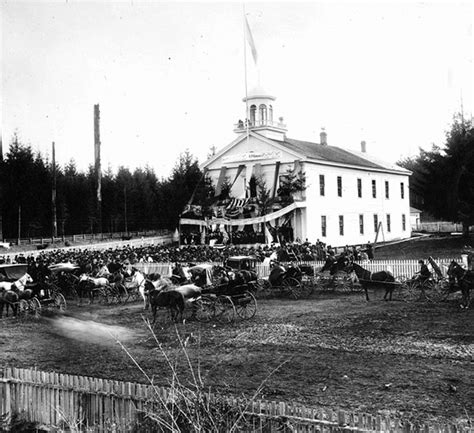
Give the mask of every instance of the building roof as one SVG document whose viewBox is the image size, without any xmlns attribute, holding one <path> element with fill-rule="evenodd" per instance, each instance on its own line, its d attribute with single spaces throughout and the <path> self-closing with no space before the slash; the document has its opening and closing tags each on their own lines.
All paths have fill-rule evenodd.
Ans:
<svg viewBox="0 0 474 433">
<path fill-rule="evenodd" d="M 358 166 L 367 168 L 387 170 L 393 170 L 405 172 L 409 175 L 409 171 L 397 165 L 381 161 L 365 153 L 348 150 L 333 146 L 326 145 L 305 141 L 297 140 L 286 137 L 284 141 L 276 141 L 289 150 L 293 150 L 303 154 L 309 159 L 313 159 L 319 161 L 324 161 Z"/>
<path fill-rule="evenodd" d="M 410 213 L 421 213 L 422 211 L 418 209 L 411 206 L 410 207 Z"/>
</svg>

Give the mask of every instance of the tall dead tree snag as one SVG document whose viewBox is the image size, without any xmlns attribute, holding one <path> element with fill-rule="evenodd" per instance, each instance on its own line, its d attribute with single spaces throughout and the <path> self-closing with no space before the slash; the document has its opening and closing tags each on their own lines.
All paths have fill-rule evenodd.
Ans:
<svg viewBox="0 0 474 433">
<path fill-rule="evenodd" d="M 102 234 L 102 206 L 101 183 L 101 167 L 100 148 L 101 144 L 100 139 L 100 116 L 99 103 L 94 106 L 94 144 L 96 183 L 96 200 L 97 210 L 96 214 L 97 218 L 97 231 Z"/>
</svg>

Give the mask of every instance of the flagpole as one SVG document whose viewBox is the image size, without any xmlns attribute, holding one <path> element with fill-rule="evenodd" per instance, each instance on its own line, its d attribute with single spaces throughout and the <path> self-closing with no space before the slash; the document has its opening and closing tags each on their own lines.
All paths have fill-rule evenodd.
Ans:
<svg viewBox="0 0 474 433">
<path fill-rule="evenodd" d="M 245 89 L 246 111 L 246 119 L 245 126 L 246 124 L 247 143 L 248 145 L 249 137 L 249 126 L 250 120 L 249 111 L 248 98 L 247 71 L 246 40 L 245 33 L 246 35 L 245 20 L 245 5 L 244 3 L 242 4 L 243 10 L 243 37 L 244 59 L 244 73 Z"/>
</svg>

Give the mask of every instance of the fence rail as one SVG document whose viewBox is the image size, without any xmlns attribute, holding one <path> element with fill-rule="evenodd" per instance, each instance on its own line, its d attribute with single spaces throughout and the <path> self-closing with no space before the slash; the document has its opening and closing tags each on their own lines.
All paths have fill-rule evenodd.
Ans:
<svg viewBox="0 0 474 433">
<path fill-rule="evenodd" d="M 74 426 L 78 431 L 97 432 L 128 432 L 139 426 L 147 407 L 147 403 L 159 401 L 168 402 L 173 393 L 170 388 L 135 383 L 39 371 L 32 369 L 4 368 L 0 370 L 0 415 L 7 419 L 7 424 L 16 413 L 24 420 L 59 430 L 65 430 Z M 323 408 L 309 407 L 294 403 L 254 400 L 244 408 L 257 431 L 265 432 L 282 431 L 282 416 L 285 425 L 295 432 L 386 432 L 470 432 L 474 431 L 465 425 L 432 425 L 414 424 L 391 417 Z M 240 404 L 235 398 L 229 396 L 228 403 L 235 405 Z"/>
<path fill-rule="evenodd" d="M 55 243 L 67 241 L 75 242 L 82 240 L 96 240 L 121 239 L 127 237 L 140 237 L 161 236 L 169 233 L 169 230 L 161 229 L 159 230 L 131 231 L 125 232 L 115 232 L 93 233 L 88 233 L 69 235 L 65 235 L 57 237 L 35 237 L 8 239 L 3 239 L 3 242 L 18 245 L 38 245 L 50 243 Z"/>
<path fill-rule="evenodd" d="M 373 261 L 361 262 L 362 266 L 372 272 L 387 270 L 391 271 L 395 277 L 408 276 L 412 276 L 419 270 L 420 266 L 417 260 L 371 260 Z M 171 263 L 137 263 L 132 265 L 147 275 L 154 272 L 164 276 L 171 276 L 172 268 Z M 443 274 L 445 276 L 448 267 L 452 260 L 463 263 L 467 268 L 467 263 L 464 263 L 465 259 L 461 256 L 456 258 L 439 258 L 435 260 Z M 259 278 L 265 278 L 269 276 L 270 272 L 270 266 L 262 263 L 257 263 L 256 270 Z M 324 261 L 304 261 L 297 264 L 304 265 L 312 267 L 315 273 L 319 271 L 324 265 Z M 222 262 L 208 262 L 205 264 L 222 265 Z"/>
</svg>

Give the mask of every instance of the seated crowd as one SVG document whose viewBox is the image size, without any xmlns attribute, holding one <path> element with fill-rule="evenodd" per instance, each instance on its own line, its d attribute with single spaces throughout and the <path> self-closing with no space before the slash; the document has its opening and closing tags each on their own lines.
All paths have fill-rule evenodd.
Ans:
<svg viewBox="0 0 474 433">
<path fill-rule="evenodd" d="M 81 272 L 96 275 L 103 266 L 113 266 L 132 265 L 136 263 L 188 263 L 221 262 L 231 256 L 253 256 L 262 262 L 266 259 L 276 260 L 280 262 L 323 261 L 330 257 L 343 254 L 357 260 L 364 259 L 365 251 L 357 247 L 346 246 L 343 251 L 336 251 L 330 246 L 318 240 L 316 243 L 304 242 L 295 242 L 282 245 L 277 244 L 248 246 L 230 245 L 215 247 L 204 245 L 167 246 L 163 245 L 125 246 L 100 250 L 76 249 L 64 249 L 46 250 L 34 255 L 18 254 L 13 260 L 0 256 L 0 264 L 7 263 L 27 263 L 33 277 L 46 272 L 47 267 L 54 264 L 70 262 L 79 265 Z"/>
</svg>

